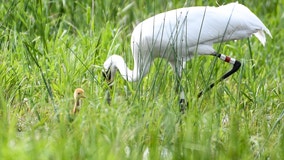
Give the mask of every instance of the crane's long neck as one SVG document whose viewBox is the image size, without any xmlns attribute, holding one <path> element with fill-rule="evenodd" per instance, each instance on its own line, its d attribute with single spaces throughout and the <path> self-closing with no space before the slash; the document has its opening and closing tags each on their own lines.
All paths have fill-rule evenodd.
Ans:
<svg viewBox="0 0 284 160">
<path fill-rule="evenodd" d="M 127 65 L 121 56 L 120 58 L 116 58 L 113 62 L 114 68 L 119 70 L 120 73 L 122 77 L 126 80 L 130 82 L 133 82 L 139 80 L 139 77 L 138 68 L 136 64 L 134 64 L 134 68 L 135 69 L 131 70 L 127 67 Z M 114 70 L 114 74 L 113 76 L 115 75 L 115 71 Z"/>
<path fill-rule="evenodd" d="M 126 80 L 130 82 L 132 82 L 140 80 L 148 73 L 150 65 L 150 63 L 139 63 L 135 58 L 134 61 L 134 66 L 133 70 L 130 70 L 127 66 L 124 60 L 121 56 L 115 55 L 114 55 L 110 57 L 112 66 L 110 67 L 112 68 L 111 73 L 112 79 L 115 75 L 116 69 L 119 70 L 120 73 L 122 77 Z"/>
</svg>

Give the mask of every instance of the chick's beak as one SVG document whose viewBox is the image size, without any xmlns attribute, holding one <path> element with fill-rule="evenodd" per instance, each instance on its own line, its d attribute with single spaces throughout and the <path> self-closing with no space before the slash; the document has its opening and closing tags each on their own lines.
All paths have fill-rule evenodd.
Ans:
<svg viewBox="0 0 284 160">
<path fill-rule="evenodd" d="M 81 98 L 85 98 L 87 97 L 83 94 L 82 93 Z"/>
</svg>

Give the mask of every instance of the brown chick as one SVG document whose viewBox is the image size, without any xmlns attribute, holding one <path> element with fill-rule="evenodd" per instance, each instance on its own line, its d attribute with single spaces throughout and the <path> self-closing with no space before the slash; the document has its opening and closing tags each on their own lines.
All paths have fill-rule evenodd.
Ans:
<svg viewBox="0 0 284 160">
<path fill-rule="evenodd" d="M 72 112 L 74 114 L 75 114 L 80 111 L 80 108 L 82 104 L 81 99 L 82 98 L 86 98 L 84 94 L 84 90 L 81 88 L 76 88 L 74 92 L 74 106 Z"/>
</svg>

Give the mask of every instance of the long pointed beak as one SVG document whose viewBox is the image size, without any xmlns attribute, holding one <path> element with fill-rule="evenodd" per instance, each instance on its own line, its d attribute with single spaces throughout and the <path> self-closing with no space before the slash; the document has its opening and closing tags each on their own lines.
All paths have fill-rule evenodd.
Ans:
<svg viewBox="0 0 284 160">
<path fill-rule="evenodd" d="M 107 70 L 103 70 L 102 72 L 102 76 L 103 76 L 105 81 L 106 81 L 109 86 L 111 86 L 113 82 L 112 78 L 111 77 L 111 70 L 109 69 Z"/>
</svg>

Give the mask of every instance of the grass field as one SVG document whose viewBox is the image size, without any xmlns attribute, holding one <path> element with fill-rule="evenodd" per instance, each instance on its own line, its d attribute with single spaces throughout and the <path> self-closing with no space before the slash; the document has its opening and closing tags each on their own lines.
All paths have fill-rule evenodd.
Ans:
<svg viewBox="0 0 284 160">
<path fill-rule="evenodd" d="M 267 43 L 265 47 L 254 37 L 235 42 L 222 43 L 220 52 L 240 60 L 243 64 L 240 70 L 227 80 L 221 83 L 198 99 L 196 95 L 209 84 L 229 70 L 231 66 L 211 57 L 195 57 L 186 67 L 182 81 L 189 104 L 187 112 L 183 115 L 179 114 L 178 97 L 174 88 L 174 74 L 166 62 L 161 60 L 156 60 L 148 75 L 140 83 L 128 83 L 118 74 L 111 93 L 112 101 L 111 105 L 106 104 L 106 94 L 107 86 L 101 75 L 103 63 L 108 56 L 115 54 L 122 55 L 132 69 L 133 63 L 130 48 L 130 36 L 135 25 L 146 18 L 163 11 L 186 6 L 207 5 L 217 6 L 216 1 L 181 1 L 175 0 L 168 2 L 157 0 L 151 2 L 123 0 L 50 1 L 46 0 L 13 0 L 0 2 L 0 141 L 0 159 L 129 159 L 280 159 L 284 157 L 284 82 L 284 58 L 284 22 L 283 2 L 276 0 L 261 3 L 257 0 L 243 1 L 266 25 L 273 35 L 273 39 L 267 38 Z M 73 90 L 78 87 L 82 87 L 86 93 L 81 112 L 75 118 L 70 115 L 73 105 Z M 218 1 L 219 5 L 230 1 Z M 74 119 L 71 123 L 70 118 Z"/>
</svg>

